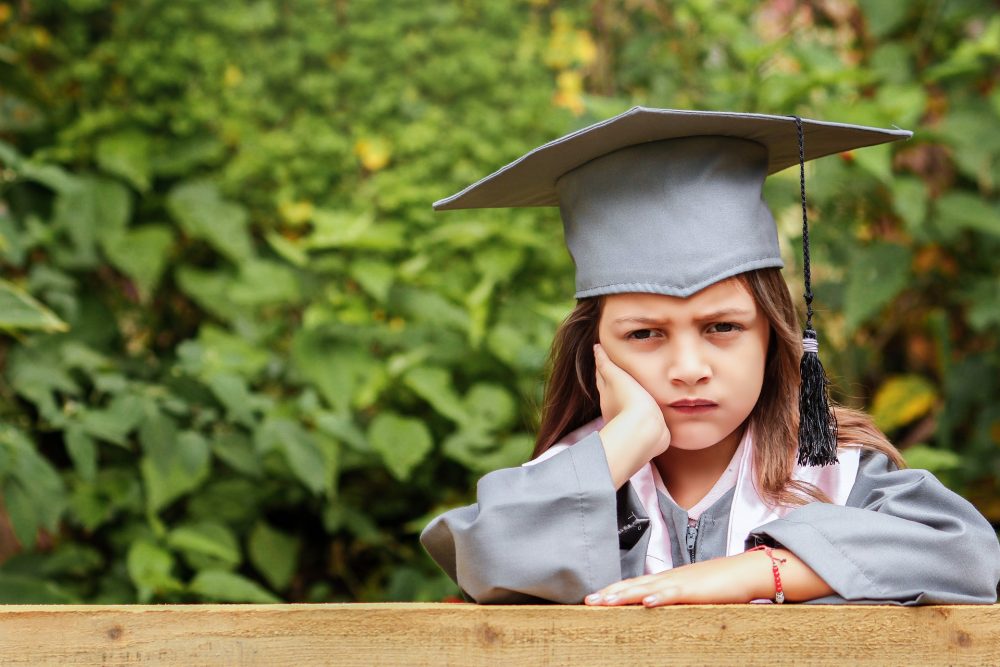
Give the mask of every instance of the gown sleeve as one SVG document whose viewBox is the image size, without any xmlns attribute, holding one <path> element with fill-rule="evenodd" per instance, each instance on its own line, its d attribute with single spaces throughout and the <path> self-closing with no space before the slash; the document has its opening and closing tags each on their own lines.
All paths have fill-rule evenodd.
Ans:
<svg viewBox="0 0 1000 667">
<path fill-rule="evenodd" d="M 775 542 L 793 552 L 830 585 L 837 595 L 812 601 L 818 603 L 868 602 L 910 605 L 972 603 L 991 604 L 997 601 L 997 587 L 1000 576 L 1000 546 L 995 531 L 973 505 L 945 487 L 930 472 L 914 469 L 898 470 L 884 454 L 863 451 L 857 479 L 845 507 L 817 502 L 795 509 L 784 518 L 758 527 L 747 541 Z"/>
<path fill-rule="evenodd" d="M 421 544 L 444 571 L 457 583 L 466 597 L 478 603 L 511 604 L 549 602 L 578 604 L 589 594 L 621 579 L 625 552 L 620 553 L 618 536 L 619 513 L 632 503 L 615 490 L 599 435 L 595 432 L 557 454 L 534 465 L 497 470 L 482 477 L 477 486 L 477 503 L 449 511 L 433 519 L 420 534 Z M 645 551 L 645 541 L 639 540 L 628 553 Z M 628 494 L 631 485 L 622 486 Z"/>
</svg>

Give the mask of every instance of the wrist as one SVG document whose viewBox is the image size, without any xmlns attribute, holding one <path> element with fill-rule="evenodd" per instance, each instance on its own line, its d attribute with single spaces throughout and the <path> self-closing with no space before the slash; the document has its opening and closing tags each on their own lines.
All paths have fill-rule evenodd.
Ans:
<svg viewBox="0 0 1000 667">
<path fill-rule="evenodd" d="M 761 545 L 747 551 L 743 554 L 754 558 L 755 575 L 752 577 L 753 599 L 769 599 L 781 604 L 786 598 L 782 576 L 782 566 L 788 562 L 788 552 Z"/>
<path fill-rule="evenodd" d="M 761 550 L 743 552 L 740 557 L 745 559 L 746 565 L 746 576 L 744 580 L 747 588 L 746 594 L 748 600 L 774 599 L 775 591 L 775 584 L 771 567 L 771 559 Z"/>
<path fill-rule="evenodd" d="M 658 408 L 652 410 L 645 405 L 627 407 L 622 410 L 609 421 L 601 431 L 603 436 L 605 430 L 612 432 L 624 442 L 628 443 L 628 447 L 636 451 L 646 462 L 662 452 L 666 448 L 660 446 L 666 433 L 666 427 L 661 413 Z"/>
<path fill-rule="evenodd" d="M 649 442 L 655 435 L 655 431 L 649 427 L 649 418 L 637 411 L 623 410 L 601 428 L 599 434 L 607 459 L 612 480 L 616 490 L 622 486 L 625 482 L 656 455 Z"/>
</svg>

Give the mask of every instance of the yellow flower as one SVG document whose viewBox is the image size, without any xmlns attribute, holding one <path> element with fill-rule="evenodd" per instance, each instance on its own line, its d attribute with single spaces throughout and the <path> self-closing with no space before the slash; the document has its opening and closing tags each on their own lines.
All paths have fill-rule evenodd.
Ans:
<svg viewBox="0 0 1000 667">
<path fill-rule="evenodd" d="M 295 226 L 299 226 L 307 222 L 312 218 L 314 207 L 312 203 L 308 201 L 300 201 L 296 202 L 284 201 L 279 204 L 279 212 L 283 220 L 290 225 Z"/>
<path fill-rule="evenodd" d="M 223 80 L 226 87 L 234 87 L 239 85 L 243 80 L 243 74 L 240 68 L 231 64 L 226 66 L 224 73 Z"/>
<path fill-rule="evenodd" d="M 354 152 L 359 158 L 364 168 L 369 171 L 373 172 L 383 169 L 389 162 L 391 155 L 391 151 L 388 144 L 385 140 L 378 138 L 362 138 L 357 141 L 354 147 Z"/>
<path fill-rule="evenodd" d="M 582 114 L 585 108 L 582 95 L 583 87 L 583 81 L 582 77 L 578 72 L 571 70 L 561 71 L 557 77 L 556 84 L 557 90 L 553 97 L 553 102 L 556 106 L 566 108 L 576 115 Z"/>
</svg>

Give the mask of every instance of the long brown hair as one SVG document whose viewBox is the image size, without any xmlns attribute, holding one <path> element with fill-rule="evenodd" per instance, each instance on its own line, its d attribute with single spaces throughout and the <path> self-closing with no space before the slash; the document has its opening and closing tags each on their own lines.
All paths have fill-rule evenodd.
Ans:
<svg viewBox="0 0 1000 667">
<path fill-rule="evenodd" d="M 791 479 L 797 451 L 799 372 L 802 344 L 797 317 L 788 288 L 778 268 L 767 268 L 741 274 L 735 277 L 749 291 L 770 325 L 770 336 L 761 394 L 745 425 L 752 429 L 754 440 L 755 485 L 763 500 L 772 505 L 797 506 L 814 500 L 829 501 L 817 487 Z M 596 388 L 593 346 L 598 340 L 598 328 L 604 300 L 601 296 L 581 300 L 556 332 L 549 358 L 549 377 L 545 388 L 540 425 L 532 458 L 536 457 L 573 430 L 600 416 L 599 396 Z M 865 413 L 842 406 L 834 406 L 838 427 L 838 445 L 842 447 L 860 447 L 884 453 L 900 468 L 905 465 L 899 453 Z"/>
</svg>

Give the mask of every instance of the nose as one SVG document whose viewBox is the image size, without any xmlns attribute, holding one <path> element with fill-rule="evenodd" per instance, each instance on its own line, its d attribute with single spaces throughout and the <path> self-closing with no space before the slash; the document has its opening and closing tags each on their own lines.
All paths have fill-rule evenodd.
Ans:
<svg viewBox="0 0 1000 667">
<path fill-rule="evenodd" d="M 698 339 L 679 336 L 672 341 L 671 352 L 668 369 L 668 378 L 673 385 L 688 385 L 692 386 L 708 382 L 712 375 L 711 366 Z"/>
</svg>

